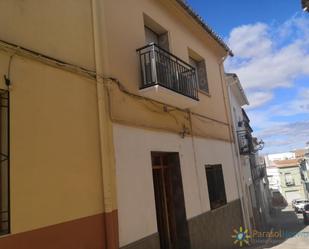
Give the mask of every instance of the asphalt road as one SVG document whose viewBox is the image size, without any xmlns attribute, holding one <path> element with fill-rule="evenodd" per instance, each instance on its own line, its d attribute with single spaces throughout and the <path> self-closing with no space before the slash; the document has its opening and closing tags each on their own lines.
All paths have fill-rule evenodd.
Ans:
<svg viewBox="0 0 309 249">
<path fill-rule="evenodd" d="M 271 226 L 273 232 L 277 232 L 277 237 L 274 236 L 271 238 L 264 239 L 265 245 L 257 245 L 251 248 L 257 248 L 262 249 L 266 248 L 281 249 L 309 249 L 309 226 L 304 226 L 303 218 L 302 214 L 296 214 L 290 206 L 282 210 L 278 210 L 276 215 L 272 218 L 270 222 Z"/>
</svg>

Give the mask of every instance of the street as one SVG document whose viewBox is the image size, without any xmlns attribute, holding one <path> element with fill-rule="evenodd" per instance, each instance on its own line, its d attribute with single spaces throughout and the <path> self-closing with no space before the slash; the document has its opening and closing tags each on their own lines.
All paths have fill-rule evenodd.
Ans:
<svg viewBox="0 0 309 249">
<path fill-rule="evenodd" d="M 303 249 L 308 248 L 309 240 L 309 226 L 305 226 L 303 222 L 303 218 L 302 214 L 296 214 L 290 206 L 281 210 L 277 210 L 276 214 L 272 218 L 270 222 L 270 227 L 273 232 L 277 232 L 281 236 L 270 238 L 265 239 L 266 243 L 262 246 L 257 244 L 253 248 L 258 248 L 262 249 L 266 248 L 281 249 Z"/>
</svg>

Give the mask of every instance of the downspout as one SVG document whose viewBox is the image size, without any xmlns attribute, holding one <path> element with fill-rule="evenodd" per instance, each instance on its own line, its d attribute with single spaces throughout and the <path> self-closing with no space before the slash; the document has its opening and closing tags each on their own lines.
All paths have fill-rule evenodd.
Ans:
<svg viewBox="0 0 309 249">
<path fill-rule="evenodd" d="M 94 51 L 96 72 L 97 100 L 99 133 L 100 151 L 101 170 L 103 201 L 104 230 L 105 234 L 101 236 L 105 239 L 105 249 L 119 249 L 118 222 L 117 206 L 116 195 L 116 174 L 115 165 L 112 122 L 109 117 L 108 112 L 107 87 L 104 83 L 103 75 L 107 75 L 108 71 L 107 41 L 104 6 L 102 0 L 91 0 L 93 28 Z"/>
<path fill-rule="evenodd" d="M 230 120 L 230 118 L 228 114 L 227 102 L 230 103 L 230 94 L 229 87 L 228 90 L 228 94 L 229 96 L 225 96 L 224 92 L 224 88 L 225 84 L 223 76 L 224 76 L 224 72 L 222 72 L 223 64 L 223 63 L 228 56 L 228 52 L 219 62 L 219 68 L 221 79 L 222 90 L 225 102 L 224 104 L 227 118 L 229 125 L 228 124 L 230 137 L 231 142 L 230 143 L 233 159 L 233 166 L 236 184 L 237 186 L 237 192 L 240 199 L 241 205 L 241 210 L 245 227 L 246 228 L 251 229 L 251 225 L 245 210 L 244 197 L 242 186 L 239 186 L 239 182 L 240 184 L 242 179 L 239 179 L 240 175 L 238 173 L 236 167 L 237 169 L 236 161 L 240 166 L 238 158 L 235 159 L 235 150 L 232 141 L 233 136 L 233 132 L 231 128 L 231 124 L 232 120 Z"/>
</svg>

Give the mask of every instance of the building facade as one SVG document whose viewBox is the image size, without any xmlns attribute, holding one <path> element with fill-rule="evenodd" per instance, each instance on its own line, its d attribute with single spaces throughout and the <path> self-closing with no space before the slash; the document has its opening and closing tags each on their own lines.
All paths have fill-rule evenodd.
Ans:
<svg viewBox="0 0 309 249">
<path fill-rule="evenodd" d="M 0 74 L 4 76 L 1 82 L 1 180 L 1 229 L 0 248 L 95 248 L 150 248 L 193 248 L 232 248 L 231 232 L 247 222 L 241 200 L 243 195 L 239 187 L 228 92 L 225 82 L 223 60 L 232 53 L 217 35 L 182 1 L 144 0 L 123 1 L 119 0 L 29 1 L 10 0 L 0 2 Z M 17 17 L 8 22 L 13 12 Z"/>
<path fill-rule="evenodd" d="M 268 161 L 267 174 L 271 189 L 272 189 L 273 201 L 278 204 L 284 205 L 291 204 L 292 200 L 300 198 L 306 198 L 305 190 L 302 178 L 301 169 L 301 159 L 296 158 L 295 152 L 294 155 L 291 159 L 276 160 L 272 161 L 268 159 L 273 157 L 271 156 L 266 157 L 266 161 Z"/>
<path fill-rule="evenodd" d="M 237 172 L 240 191 L 242 198 L 244 214 L 246 218 L 246 225 L 250 230 L 255 226 L 255 222 L 253 213 L 253 209 L 252 205 L 257 202 L 255 200 L 255 195 L 253 185 L 250 162 L 250 156 L 248 144 L 246 140 L 240 138 L 246 138 L 247 132 L 251 133 L 252 129 L 245 123 L 243 106 L 249 105 L 249 103 L 241 84 L 236 74 L 228 73 L 226 76 L 226 80 L 230 101 L 230 105 L 232 117 L 233 125 L 234 136 L 235 142 L 234 147 L 237 169 L 236 174 Z"/>
<path fill-rule="evenodd" d="M 277 164 L 279 169 L 281 184 L 282 194 L 289 205 L 294 199 L 302 198 L 305 198 L 305 194 L 303 185 L 302 183 L 300 171 L 298 162 L 289 162 L 285 163 L 281 163 Z"/>
<path fill-rule="evenodd" d="M 110 53 L 110 75 L 115 76 L 129 91 L 155 101 L 150 101 L 125 95 L 115 85 L 111 85 L 111 111 L 114 122 L 114 138 L 116 163 L 120 246 L 126 248 L 188 248 L 227 248 L 231 246 L 231 229 L 242 224 L 242 214 L 233 162 L 233 141 L 231 131 L 227 92 L 224 79 L 223 60 L 229 52 L 215 40 L 182 1 L 139 1 L 138 5 L 131 9 L 132 3 L 122 3 L 119 13 L 113 13 L 112 9 L 119 9 L 120 1 L 109 1 L 107 12 L 108 26 L 110 43 L 121 44 L 124 38 L 128 36 L 126 46 L 118 47 L 115 54 Z M 181 75 L 181 71 L 187 72 L 191 67 L 195 68 L 198 88 L 191 90 L 185 86 L 179 88 L 172 82 L 178 77 L 181 85 L 187 81 L 185 74 Z M 125 14 L 130 16 L 130 23 L 126 20 L 119 22 Z M 172 65 L 170 69 L 166 64 Z"/>
<path fill-rule="evenodd" d="M 265 231 L 269 218 L 269 203 L 270 195 L 269 186 L 266 173 L 266 166 L 264 160 L 258 155 L 258 150 L 262 149 L 261 144 L 252 135 L 253 130 L 250 125 L 250 121 L 243 107 L 250 104 L 249 103 L 239 80 L 236 74 L 227 73 L 226 76 L 226 80 L 231 103 L 230 105 L 232 116 L 235 141 L 235 153 L 237 161 L 236 164 L 240 166 L 237 168 L 238 180 L 241 186 L 241 191 L 243 198 L 243 208 L 249 224 L 247 228 L 264 229 Z"/>
<path fill-rule="evenodd" d="M 309 143 L 307 143 L 302 157 L 300 157 L 300 165 L 301 177 L 303 185 L 305 192 L 305 196 L 308 200 L 309 196 Z"/>
<path fill-rule="evenodd" d="M 251 165 L 252 179 L 255 192 L 256 201 L 256 205 L 254 207 L 254 211 L 256 215 L 256 226 L 261 230 L 267 230 L 268 228 L 270 217 L 270 213 L 271 205 L 270 207 L 271 199 L 271 195 L 270 186 L 267 175 L 266 164 L 263 157 L 257 152 L 251 159 Z M 256 144 L 256 147 L 260 146 Z M 256 143 L 258 141 L 255 139 Z"/>
<path fill-rule="evenodd" d="M 95 1 L 29 1 L 0 1 L 1 14 L 0 35 L 1 113 L 1 229 L 0 248 L 118 248 L 118 235 L 116 197 L 115 193 L 116 187 L 113 159 L 112 142 L 109 136 L 112 128 L 101 97 L 103 93 L 102 85 L 96 77 L 101 68 L 98 58 L 99 52 L 95 26 L 98 8 Z M 13 13 L 17 14 L 13 21 L 10 17 Z"/>
</svg>

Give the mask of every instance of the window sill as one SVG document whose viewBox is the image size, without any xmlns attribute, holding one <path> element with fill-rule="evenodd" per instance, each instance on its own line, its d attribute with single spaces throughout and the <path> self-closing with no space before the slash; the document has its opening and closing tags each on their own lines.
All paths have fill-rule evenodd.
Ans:
<svg viewBox="0 0 309 249">
<path fill-rule="evenodd" d="M 219 210 L 228 206 L 228 203 L 224 204 L 223 205 L 216 208 L 210 210 L 211 212 L 215 212 Z"/>
<path fill-rule="evenodd" d="M 211 94 L 208 92 L 202 90 L 198 90 L 198 92 L 209 97 L 211 97 Z"/>
</svg>

